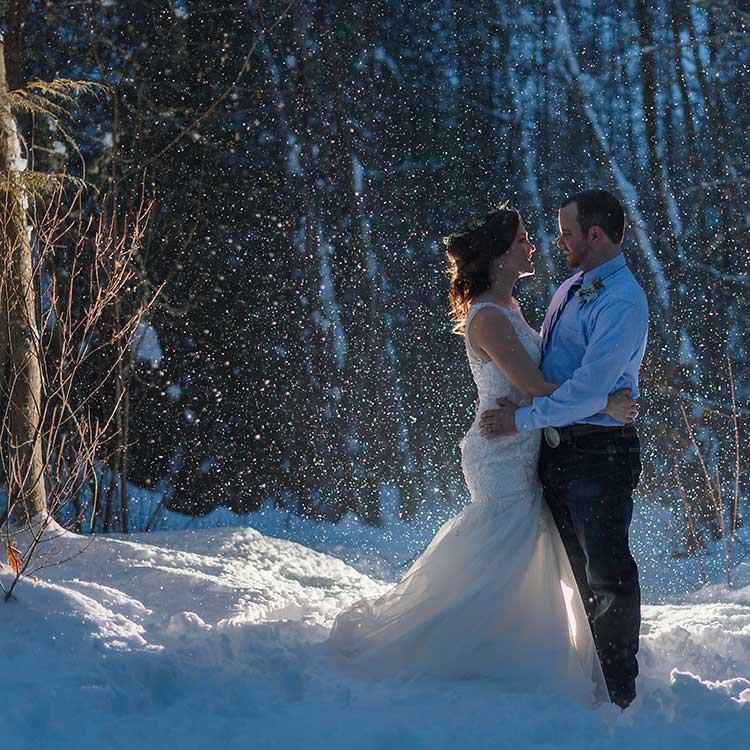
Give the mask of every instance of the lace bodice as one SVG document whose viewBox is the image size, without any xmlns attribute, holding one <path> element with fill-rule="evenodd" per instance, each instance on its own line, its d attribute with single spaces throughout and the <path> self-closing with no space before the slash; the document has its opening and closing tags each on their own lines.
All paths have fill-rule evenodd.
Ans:
<svg viewBox="0 0 750 750">
<path fill-rule="evenodd" d="M 472 349 L 468 333 L 471 322 L 478 311 L 487 307 L 493 307 L 502 311 L 513 325 L 520 342 L 537 365 L 541 362 L 542 344 L 541 336 L 526 322 L 521 312 L 517 307 L 509 308 L 490 302 L 481 302 L 471 306 L 467 315 L 464 334 L 466 349 L 473 377 L 478 389 L 480 400 L 489 399 L 493 401 L 504 396 L 517 403 L 521 403 L 523 398 L 521 394 L 503 374 L 493 362 L 484 360 Z"/>
<path fill-rule="evenodd" d="M 463 468 L 468 486 L 475 501 L 488 501 L 502 505 L 515 502 L 516 497 L 533 497 L 538 486 L 537 467 L 540 439 L 538 431 L 527 432 L 489 441 L 481 436 L 479 430 L 479 416 L 483 411 L 496 408 L 496 399 L 507 398 L 520 405 L 528 402 L 493 362 L 484 360 L 471 348 L 468 333 L 472 319 L 481 308 L 492 306 L 500 310 L 508 317 L 520 341 L 535 363 L 541 362 L 542 343 L 541 336 L 528 325 L 519 309 L 504 307 L 487 301 L 473 305 L 468 311 L 464 335 L 468 359 L 480 400 L 476 418 L 461 443 Z M 498 493 L 498 486 L 513 488 L 513 492 Z"/>
</svg>

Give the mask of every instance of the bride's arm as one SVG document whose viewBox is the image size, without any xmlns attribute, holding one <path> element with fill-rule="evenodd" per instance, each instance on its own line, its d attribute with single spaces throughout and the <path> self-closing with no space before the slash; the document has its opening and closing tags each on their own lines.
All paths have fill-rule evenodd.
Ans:
<svg viewBox="0 0 750 750">
<path fill-rule="evenodd" d="M 477 312 L 472 321 L 468 333 L 471 346 L 478 353 L 495 364 L 519 391 L 527 398 L 551 395 L 559 386 L 555 384 L 546 382 L 539 369 L 520 342 L 513 326 L 504 313 L 494 308 L 486 308 Z M 618 421 L 625 424 L 631 423 L 638 414 L 638 404 L 630 398 L 631 389 L 621 389 L 609 395 L 606 406 L 597 413 L 607 414 Z"/>
<path fill-rule="evenodd" d="M 470 343 L 473 349 L 484 358 L 492 361 L 525 398 L 531 398 L 550 395 L 559 386 L 546 382 L 539 369 L 521 343 L 512 324 L 505 314 L 496 308 L 488 307 L 478 311 L 471 321 L 468 333 Z"/>
</svg>

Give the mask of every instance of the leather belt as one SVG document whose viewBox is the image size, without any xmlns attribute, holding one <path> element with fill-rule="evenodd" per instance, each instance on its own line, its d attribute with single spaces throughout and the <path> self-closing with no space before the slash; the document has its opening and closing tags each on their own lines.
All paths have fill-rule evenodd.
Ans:
<svg viewBox="0 0 750 750">
<path fill-rule="evenodd" d="M 634 425 L 613 426 L 577 424 L 566 427 L 548 427 L 543 430 L 544 438 L 547 445 L 552 448 L 556 448 L 562 443 L 570 443 L 574 442 L 576 438 L 598 433 L 608 432 L 624 436 L 637 434 Z"/>
</svg>

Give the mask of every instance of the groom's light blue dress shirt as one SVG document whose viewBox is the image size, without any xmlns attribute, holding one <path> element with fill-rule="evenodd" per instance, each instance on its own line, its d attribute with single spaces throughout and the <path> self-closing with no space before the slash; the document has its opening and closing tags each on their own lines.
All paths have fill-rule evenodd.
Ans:
<svg viewBox="0 0 750 750">
<path fill-rule="evenodd" d="M 615 426 L 621 424 L 607 415 L 597 413 L 606 406 L 609 394 L 622 388 L 632 388 L 631 398 L 638 398 L 638 372 L 646 348 L 648 324 L 648 308 L 645 294 L 620 254 L 611 260 L 583 274 L 583 289 L 565 305 L 547 341 L 540 369 L 546 381 L 560 385 L 551 396 L 534 398 L 530 405 L 518 408 L 515 416 L 516 428 L 520 432 L 551 426 L 562 427 L 577 423 Z M 553 296 L 542 329 L 544 339 L 556 310 L 565 302 L 569 287 L 581 276 L 580 272 L 565 281 Z M 604 286 L 582 305 L 582 299 L 598 277 Z"/>
</svg>

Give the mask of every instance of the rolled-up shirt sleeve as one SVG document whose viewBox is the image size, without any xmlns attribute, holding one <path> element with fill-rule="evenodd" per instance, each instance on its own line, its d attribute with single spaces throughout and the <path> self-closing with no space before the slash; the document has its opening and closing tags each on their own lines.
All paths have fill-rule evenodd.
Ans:
<svg viewBox="0 0 750 750">
<path fill-rule="evenodd" d="M 518 408 L 515 417 L 516 429 L 521 432 L 552 426 L 568 425 L 593 416 L 605 407 L 609 396 L 621 378 L 629 361 L 644 343 L 647 333 L 647 315 L 637 305 L 625 300 L 613 300 L 610 304 L 603 306 L 592 319 L 590 337 L 581 364 L 569 379 L 563 383 L 550 396 L 534 398 L 530 405 Z M 632 387 L 633 384 L 622 385 L 619 387 Z"/>
</svg>

